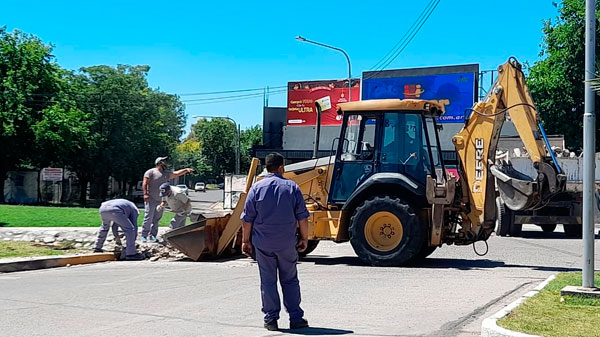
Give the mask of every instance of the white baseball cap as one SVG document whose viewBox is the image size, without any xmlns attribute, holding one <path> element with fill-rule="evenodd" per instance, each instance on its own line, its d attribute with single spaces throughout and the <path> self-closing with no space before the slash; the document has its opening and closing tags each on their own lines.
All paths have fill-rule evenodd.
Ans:
<svg viewBox="0 0 600 337">
<path fill-rule="evenodd" d="M 167 160 L 169 158 L 167 157 L 157 157 L 155 160 L 155 165 L 159 165 L 159 163 Z"/>
</svg>

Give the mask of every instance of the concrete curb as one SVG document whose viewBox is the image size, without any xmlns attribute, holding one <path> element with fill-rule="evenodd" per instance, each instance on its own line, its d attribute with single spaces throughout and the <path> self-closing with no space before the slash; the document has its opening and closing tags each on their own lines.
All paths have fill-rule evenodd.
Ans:
<svg viewBox="0 0 600 337">
<path fill-rule="evenodd" d="M 57 256 L 51 257 L 34 258 L 15 261 L 0 262 L 0 273 L 16 272 L 21 271 L 42 269 L 59 267 L 63 267 L 69 265 L 87 264 L 101 262 L 112 261 L 116 259 L 114 253 L 93 253 L 95 254 Z"/>
<path fill-rule="evenodd" d="M 481 337 L 539 337 L 541 336 L 527 334 L 506 329 L 497 325 L 497 321 L 507 315 L 528 299 L 536 295 L 550 282 L 557 276 L 553 274 L 544 281 L 534 288 L 534 290 L 528 292 L 490 317 L 486 318 L 482 323 Z"/>
</svg>

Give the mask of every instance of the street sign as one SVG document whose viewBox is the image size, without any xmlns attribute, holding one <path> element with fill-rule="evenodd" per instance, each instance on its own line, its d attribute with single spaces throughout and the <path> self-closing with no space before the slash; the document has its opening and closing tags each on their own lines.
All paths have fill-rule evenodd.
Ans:
<svg viewBox="0 0 600 337">
<path fill-rule="evenodd" d="M 55 182 L 62 181 L 63 179 L 63 169 L 61 168 L 44 168 L 42 171 L 42 180 L 45 181 L 50 181 Z"/>
</svg>

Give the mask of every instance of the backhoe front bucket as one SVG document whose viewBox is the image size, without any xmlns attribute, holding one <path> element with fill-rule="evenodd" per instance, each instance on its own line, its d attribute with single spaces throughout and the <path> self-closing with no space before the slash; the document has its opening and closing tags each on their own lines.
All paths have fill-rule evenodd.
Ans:
<svg viewBox="0 0 600 337">
<path fill-rule="evenodd" d="M 259 161 L 253 157 L 250 167 L 245 189 L 240 195 L 237 205 L 231 214 L 223 216 L 206 216 L 196 213 L 192 213 L 191 218 L 192 224 L 183 227 L 164 234 L 163 236 L 168 243 L 195 261 L 205 258 L 215 258 L 225 254 L 235 254 L 241 252 L 242 232 L 241 233 L 242 224 L 240 217 L 243 210 L 247 194 L 254 180 Z"/>
<path fill-rule="evenodd" d="M 202 215 L 198 214 L 192 214 L 192 224 L 168 232 L 163 235 L 164 239 L 171 245 L 195 261 L 205 258 L 213 258 L 218 256 L 218 244 L 220 236 L 230 218 L 230 215 L 215 217 L 210 217 L 206 218 Z"/>
</svg>

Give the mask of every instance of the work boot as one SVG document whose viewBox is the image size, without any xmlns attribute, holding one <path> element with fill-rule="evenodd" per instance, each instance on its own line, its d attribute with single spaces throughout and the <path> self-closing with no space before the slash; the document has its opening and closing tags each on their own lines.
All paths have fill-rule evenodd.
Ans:
<svg viewBox="0 0 600 337">
<path fill-rule="evenodd" d="M 130 261 L 136 261 L 145 260 L 145 256 L 142 254 L 138 252 L 138 253 L 131 255 L 127 255 L 125 256 L 125 260 Z"/>
<path fill-rule="evenodd" d="M 99 248 L 95 248 L 93 251 L 93 253 L 103 253 L 104 251 L 103 249 Z"/>
<path fill-rule="evenodd" d="M 305 328 L 309 326 L 308 322 L 306 319 L 302 318 L 300 321 L 294 322 L 290 322 L 290 329 L 298 329 Z"/>
<path fill-rule="evenodd" d="M 264 326 L 267 330 L 272 331 L 278 331 L 278 324 L 277 320 L 274 319 L 264 323 Z"/>
</svg>

